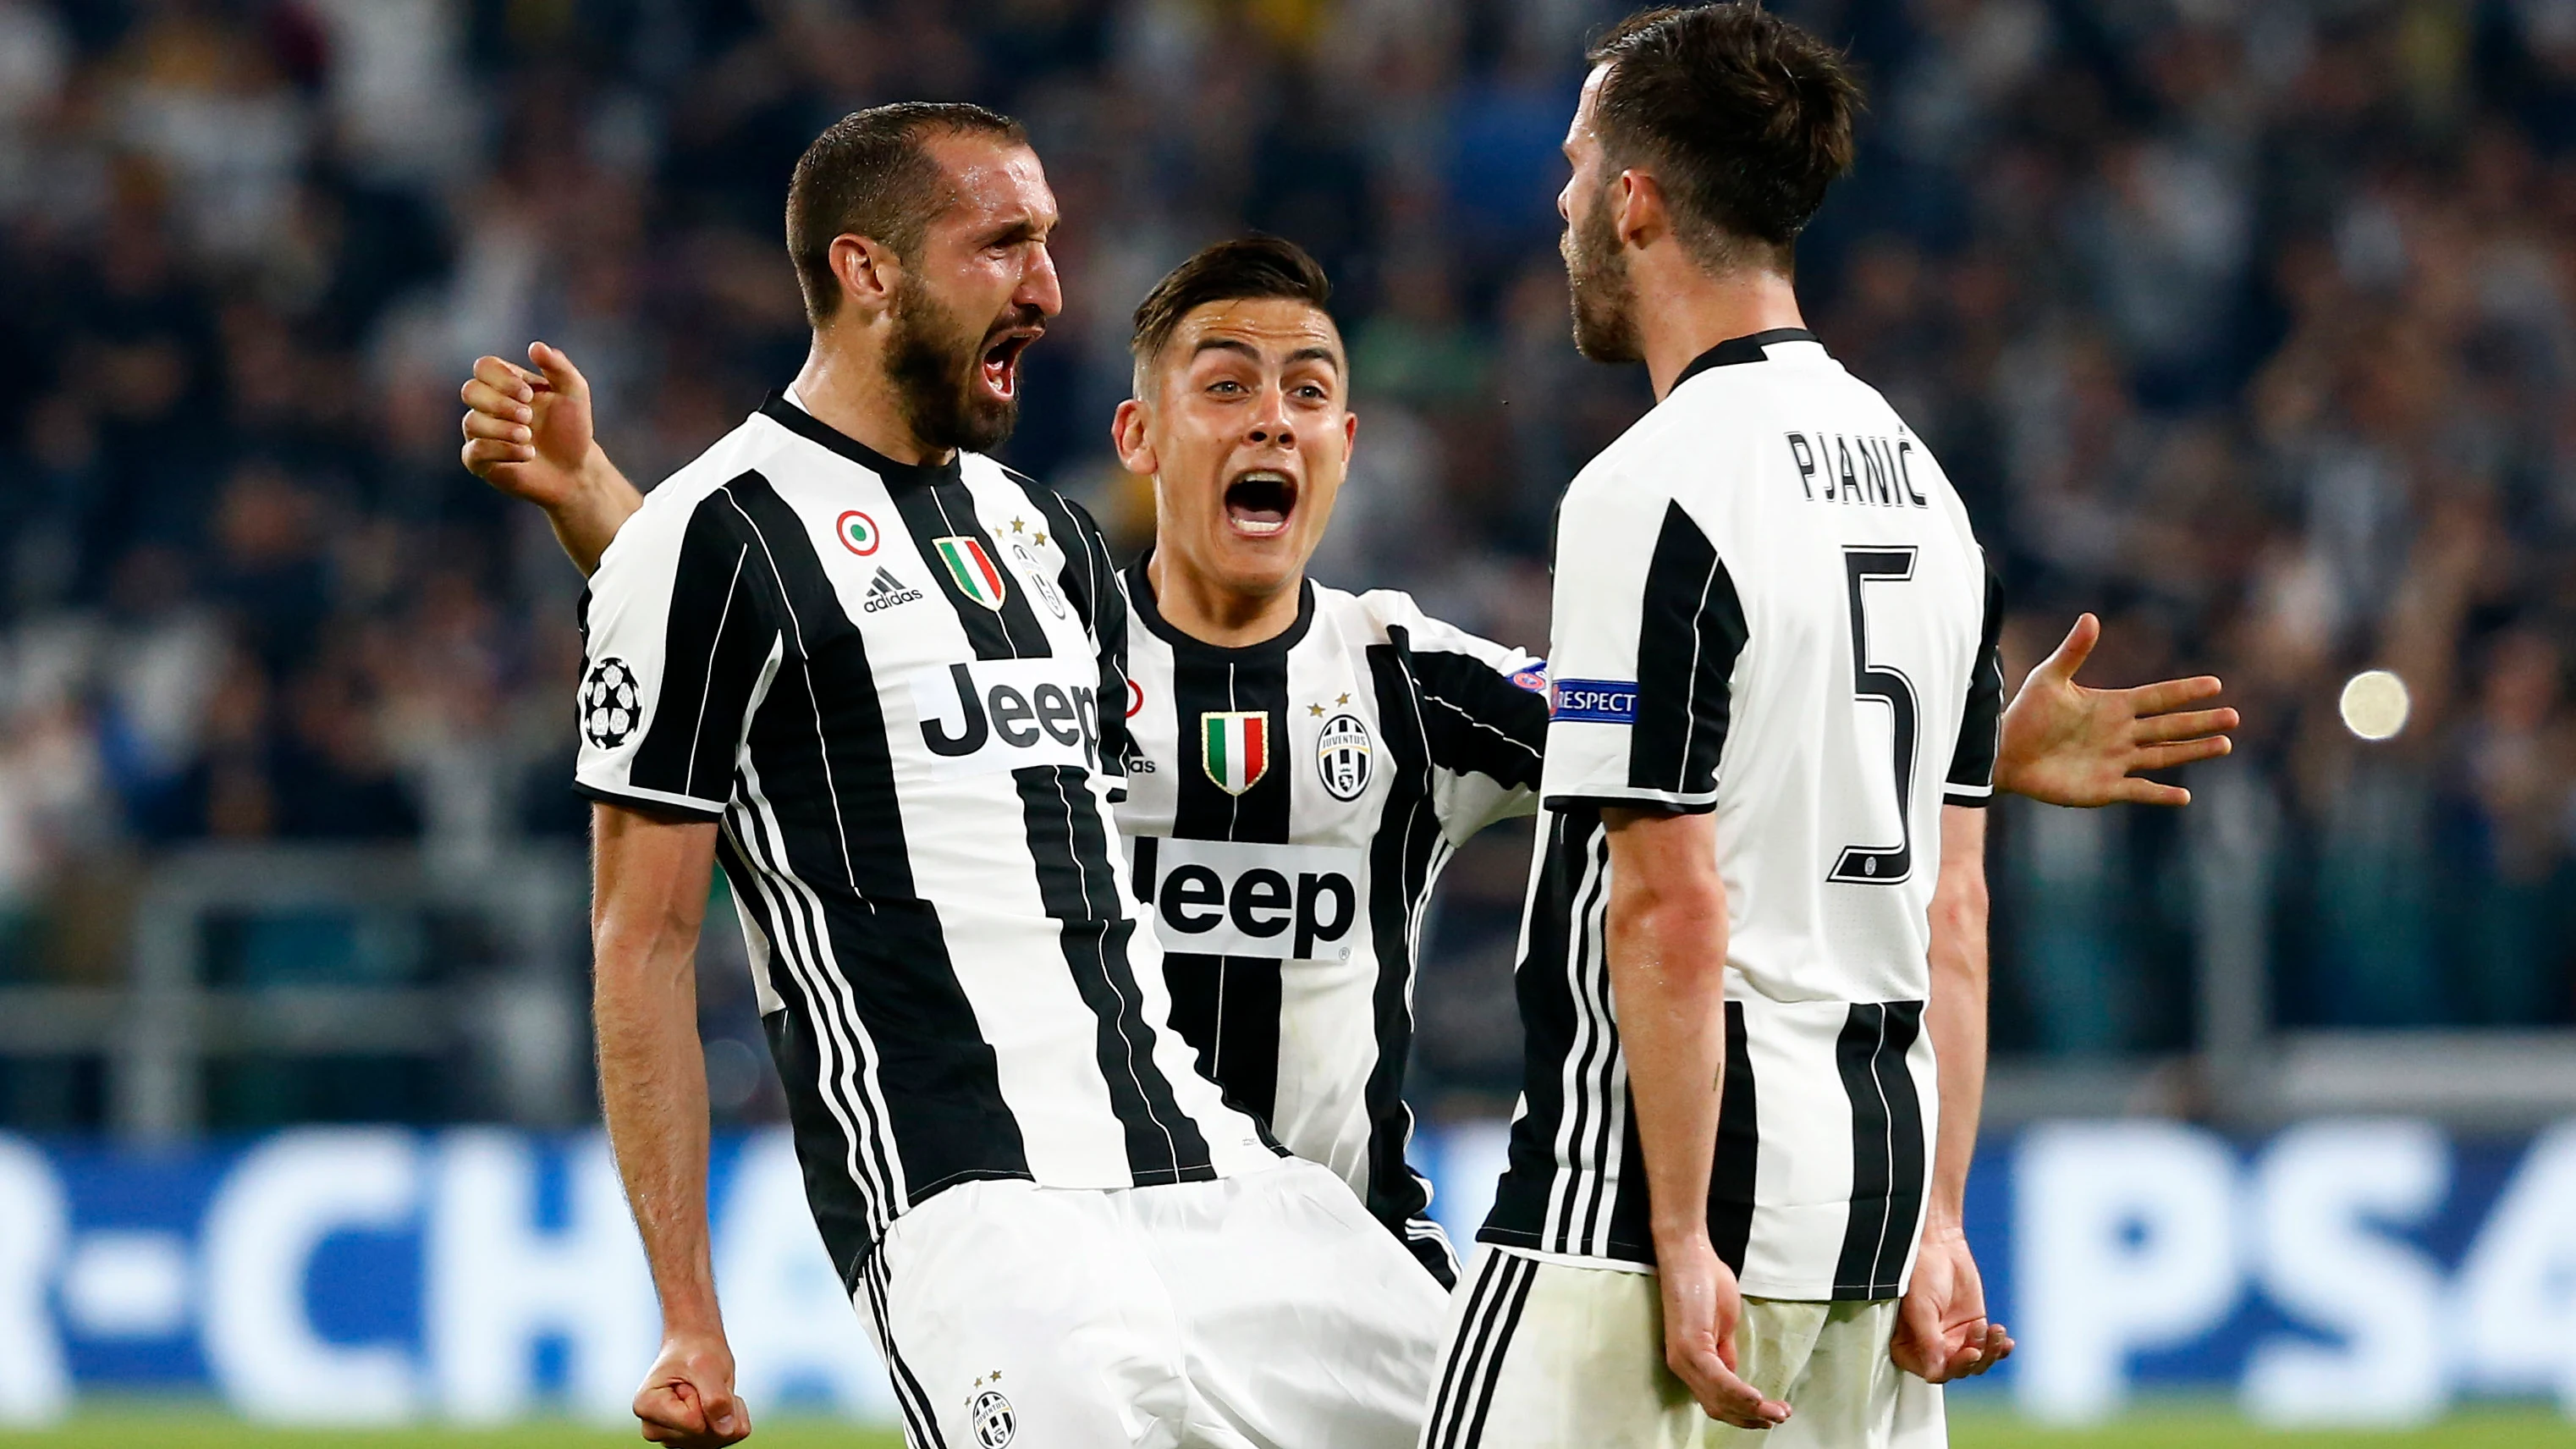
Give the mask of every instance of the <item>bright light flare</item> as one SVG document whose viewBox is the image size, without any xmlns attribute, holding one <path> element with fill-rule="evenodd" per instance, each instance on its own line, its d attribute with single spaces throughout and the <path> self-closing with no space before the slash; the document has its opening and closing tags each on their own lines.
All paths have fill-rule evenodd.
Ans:
<svg viewBox="0 0 2576 1449">
<path fill-rule="evenodd" d="M 2355 675 L 2343 685 L 2339 705 L 2341 720 L 2356 737 L 2373 742 L 2391 739 L 2403 731 L 2411 712 L 2411 698 L 2405 682 L 2394 672 L 2375 668 Z"/>
</svg>

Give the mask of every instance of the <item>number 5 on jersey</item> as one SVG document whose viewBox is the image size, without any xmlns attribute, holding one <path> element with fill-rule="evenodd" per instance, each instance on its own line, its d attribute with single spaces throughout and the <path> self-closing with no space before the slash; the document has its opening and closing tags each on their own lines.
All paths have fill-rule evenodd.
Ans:
<svg viewBox="0 0 2576 1449">
<path fill-rule="evenodd" d="M 1866 621 L 1867 584 L 1905 582 L 1913 577 L 1918 549 L 1912 546 L 1845 548 L 1845 553 L 1855 695 L 1887 704 L 1891 717 L 1893 781 L 1900 841 L 1893 847 L 1846 846 L 1828 876 L 1832 882 L 1861 884 L 1897 884 L 1909 878 L 1911 869 L 1911 802 L 1918 731 L 1918 699 L 1909 678 L 1893 666 L 1874 665 L 1870 659 Z"/>
</svg>

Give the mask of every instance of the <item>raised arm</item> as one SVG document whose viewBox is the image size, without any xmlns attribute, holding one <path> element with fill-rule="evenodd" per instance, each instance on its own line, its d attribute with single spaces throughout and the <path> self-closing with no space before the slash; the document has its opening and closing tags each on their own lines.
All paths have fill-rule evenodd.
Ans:
<svg viewBox="0 0 2576 1449">
<path fill-rule="evenodd" d="M 1987 811 L 1978 808 L 1943 806 L 1940 868 L 1930 912 L 1930 991 L 1925 1015 L 1938 1063 L 1938 1130 L 1920 1252 L 1890 1350 L 1897 1365 L 1934 1383 L 1985 1372 L 2012 1352 L 2011 1338 L 1987 1318 L 1981 1280 L 1963 1229 L 1964 1192 L 1978 1133 L 1986 1061 L 1988 896 L 1983 863 Z"/>
<path fill-rule="evenodd" d="M 1606 807 L 1610 862 L 1610 890 L 1604 931 L 1612 1000 L 1644 1155 L 1664 1317 L 1667 1363 L 1711 1416 L 1742 1428 L 1767 1428 L 1789 1418 L 1789 1405 L 1765 1398 L 1735 1373 L 1734 1333 L 1743 1306 L 1735 1275 L 1716 1254 L 1709 1234 L 1707 1205 L 1725 1064 L 1724 972 L 1728 931 L 1726 893 L 1717 869 L 1713 813 L 1672 814 Z"/>
<path fill-rule="evenodd" d="M 533 368 L 524 368 L 495 356 L 481 357 L 459 393 L 468 410 L 462 419 L 464 467 L 506 495 L 536 504 L 546 512 L 562 548 L 585 576 L 594 572 L 609 542 L 641 504 L 642 496 L 596 444 L 588 383 L 564 352 L 537 341 L 527 351 Z"/>
<path fill-rule="evenodd" d="M 632 1404 L 646 1440 L 687 1449 L 733 1444 L 751 1432 L 748 1411 L 733 1392 L 734 1367 L 716 1301 L 707 1212 L 709 1111 L 696 1012 L 694 957 L 710 882 L 717 826 L 711 823 L 662 821 L 623 806 L 594 805 L 594 1012 L 602 1103 L 615 1159 L 640 1233 L 664 1317 L 662 1350 Z"/>
</svg>

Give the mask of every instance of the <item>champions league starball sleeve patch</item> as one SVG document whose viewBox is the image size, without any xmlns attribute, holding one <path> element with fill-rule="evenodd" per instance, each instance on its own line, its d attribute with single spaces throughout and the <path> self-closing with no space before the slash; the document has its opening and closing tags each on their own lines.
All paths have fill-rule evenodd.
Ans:
<svg viewBox="0 0 2576 1449">
<path fill-rule="evenodd" d="M 641 717 L 641 691 L 632 667 L 625 660 L 613 656 L 600 659 L 590 670 L 581 693 L 581 715 L 583 731 L 590 743 L 603 750 L 614 750 L 632 737 Z"/>
</svg>

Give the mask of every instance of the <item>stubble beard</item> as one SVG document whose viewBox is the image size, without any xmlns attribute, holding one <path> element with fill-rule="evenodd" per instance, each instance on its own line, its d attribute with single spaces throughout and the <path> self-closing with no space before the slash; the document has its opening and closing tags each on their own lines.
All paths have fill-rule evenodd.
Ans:
<svg viewBox="0 0 2576 1449">
<path fill-rule="evenodd" d="M 886 371 L 895 391 L 897 407 L 917 441 L 932 450 L 990 451 L 1008 439 L 1016 425 L 1017 397 L 995 400 L 980 387 L 978 373 L 989 332 L 973 329 L 914 282 L 900 287 L 893 301 Z"/>
<path fill-rule="evenodd" d="M 1643 359 L 1635 324 L 1635 292 L 1626 257 L 1609 222 L 1606 198 L 1598 198 L 1582 223 L 1569 227 L 1560 246 L 1568 276 L 1574 344 L 1581 356 L 1604 363 L 1633 363 Z"/>
</svg>

